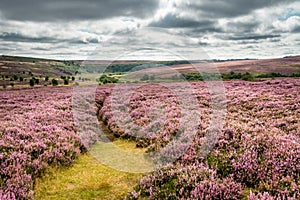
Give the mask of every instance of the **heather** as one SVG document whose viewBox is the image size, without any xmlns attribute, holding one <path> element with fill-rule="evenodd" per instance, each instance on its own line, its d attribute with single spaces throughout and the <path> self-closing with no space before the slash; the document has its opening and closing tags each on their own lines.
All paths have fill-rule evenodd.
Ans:
<svg viewBox="0 0 300 200">
<path fill-rule="evenodd" d="M 32 199 L 36 177 L 41 177 L 49 166 L 69 166 L 81 152 L 96 142 L 98 137 L 96 127 L 98 120 L 95 115 L 99 117 L 111 132 L 111 136 L 120 140 L 132 140 L 137 148 L 144 148 L 159 168 L 151 173 L 145 174 L 126 198 L 131 199 L 272 199 L 299 199 L 300 195 L 299 179 L 300 171 L 300 141 L 299 120 L 300 114 L 299 99 L 300 80 L 294 77 L 280 80 L 269 80 L 258 82 L 234 81 L 224 81 L 225 99 L 211 92 L 205 82 L 149 84 L 100 85 L 95 94 L 84 103 L 84 99 L 73 99 L 72 87 L 49 87 L 14 90 L 10 89 L 2 90 L 0 94 L 1 121 L 0 126 L 0 199 Z M 219 116 L 224 125 L 219 133 L 217 124 L 210 122 Z M 221 111 L 217 117 L 213 115 L 212 108 Z M 123 91 L 132 91 L 132 93 L 120 92 Z M 73 115 L 78 115 L 76 120 Z"/>
<path fill-rule="evenodd" d="M 187 130 L 181 130 L 181 118 L 192 108 L 182 106 L 173 89 L 175 84 L 176 88 L 180 88 L 180 83 L 172 83 L 164 87 L 153 84 L 147 87 L 141 86 L 132 94 L 128 107 L 129 116 L 125 115 L 120 120 L 122 113 L 115 110 L 126 109 L 120 105 L 126 100 L 119 96 L 117 101 L 111 87 L 103 86 L 98 91 L 99 116 L 114 133 L 117 137 L 128 138 L 136 142 L 136 147 L 147 148 L 148 152 L 159 152 L 161 164 L 167 164 L 162 168 L 142 178 L 140 182 L 127 197 L 131 199 L 147 198 L 154 199 L 192 199 L 196 198 L 207 199 L 239 199 L 243 198 L 254 199 L 299 199 L 300 191 L 299 185 L 300 159 L 299 118 L 299 79 L 284 79 L 258 82 L 232 81 L 224 83 L 226 90 L 226 102 L 227 110 L 225 123 L 220 135 L 217 135 L 217 141 L 209 153 L 203 154 L 203 146 L 207 145 L 207 131 L 214 131 L 209 124 L 211 117 L 211 104 L 210 94 L 204 82 L 191 83 L 192 88 L 199 107 L 193 119 L 194 125 Z M 191 141 L 187 143 L 179 139 L 183 134 L 186 138 L 192 136 Z M 173 149 L 168 147 L 168 142 L 178 140 Z M 188 101 L 188 94 L 182 99 Z M 162 115 L 163 117 L 152 118 L 150 117 Z M 145 133 L 147 137 L 138 133 L 141 132 Z M 188 135 L 189 131 L 197 133 Z"/>
<path fill-rule="evenodd" d="M 71 164 L 80 152 L 81 143 L 79 138 L 76 134 L 75 127 L 72 119 L 71 104 L 71 89 L 67 87 L 53 87 L 49 88 L 42 88 L 0 91 L 0 116 L 1 114 L 0 132 L 0 199 L 29 199 L 33 197 L 34 178 L 41 176 L 45 170 L 50 165 L 61 165 L 65 166 Z"/>
</svg>

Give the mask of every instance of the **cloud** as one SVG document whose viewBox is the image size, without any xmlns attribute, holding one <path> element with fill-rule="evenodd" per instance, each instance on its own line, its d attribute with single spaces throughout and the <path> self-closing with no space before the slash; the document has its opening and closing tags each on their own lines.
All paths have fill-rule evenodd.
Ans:
<svg viewBox="0 0 300 200">
<path fill-rule="evenodd" d="M 153 14 L 156 9 L 158 5 L 158 0 L 115 0 L 111 1 L 107 0 L 55 0 L 48 1 L 32 0 L 0 0 L 0 9 L 2 16 L 6 18 L 6 19 L 22 21 L 46 21 L 85 20 L 102 19 L 123 16 L 132 16 L 138 18 L 144 18 Z"/>
<path fill-rule="evenodd" d="M 199 16 L 213 18 L 228 18 L 240 16 L 249 14 L 254 11 L 258 9 L 262 9 L 263 8 L 276 6 L 288 3 L 294 2 L 296 0 L 291 0 L 287 2 L 286 0 L 225 0 L 227 1 L 221 0 L 203 0 L 199 1 L 193 1 L 184 2 L 177 7 L 182 7 L 182 9 L 196 12 Z"/>
<path fill-rule="evenodd" d="M 231 36 L 227 38 L 230 40 L 260 40 L 272 38 L 277 38 L 281 36 L 279 35 L 246 35 L 246 34 L 242 36 Z"/>
<path fill-rule="evenodd" d="M 169 13 L 165 16 L 157 21 L 154 21 L 149 24 L 150 27 L 172 28 L 188 28 L 207 27 L 212 27 L 214 23 L 213 21 L 207 20 L 199 21 L 201 20 L 190 19 L 179 16 L 178 15 Z"/>
<path fill-rule="evenodd" d="M 14 33 L 4 32 L 0 34 L 0 40 L 14 42 L 36 43 L 61 43 L 63 42 L 73 44 L 83 44 L 94 43 L 98 43 L 100 42 L 98 38 L 73 38 L 67 39 L 52 37 L 40 37 L 34 36 L 36 37 L 31 36 L 27 36 L 19 33 Z"/>
<path fill-rule="evenodd" d="M 218 58 L 222 59 L 231 58 L 280 56 L 287 52 L 300 53 L 299 43 L 300 23 L 300 2 L 292 0 L 202 0 L 197 1 L 187 0 L 119 0 L 106 1 L 90 0 L 83 1 L 75 0 L 58 0 L 48 1 L 30 0 L 26 1 L 16 0 L 1 0 L 0 6 L 0 53 L 7 54 L 41 56 L 53 58 L 72 59 L 83 59 L 96 50 L 102 59 L 112 59 L 129 51 L 154 52 L 149 50 L 161 48 L 187 55 L 188 59 L 194 56 L 195 60 L 200 56 L 199 49 L 207 51 L 211 58 Z"/>
<path fill-rule="evenodd" d="M 16 42 L 30 42 L 47 43 L 53 43 L 58 42 L 58 40 L 54 38 L 46 37 L 39 37 L 41 38 L 33 37 L 29 37 L 21 34 L 15 33 L 11 33 L 5 32 L 1 34 L 0 35 L 0 40 Z"/>
</svg>

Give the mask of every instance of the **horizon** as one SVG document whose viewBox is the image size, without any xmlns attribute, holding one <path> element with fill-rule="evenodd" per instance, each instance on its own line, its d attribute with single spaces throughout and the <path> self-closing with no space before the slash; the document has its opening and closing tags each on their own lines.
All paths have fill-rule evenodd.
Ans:
<svg viewBox="0 0 300 200">
<path fill-rule="evenodd" d="M 36 57 L 32 56 L 14 55 L 10 55 L 2 54 L 1 57 L 12 57 L 29 58 L 38 59 L 63 61 L 78 61 L 76 62 L 85 61 L 101 61 L 105 62 L 120 61 L 141 61 L 150 62 L 152 61 L 157 62 L 162 61 L 160 62 L 169 61 L 186 61 L 184 60 L 154 60 L 138 59 L 133 59 L 121 60 L 123 59 L 117 60 L 108 60 L 110 59 L 103 60 L 97 59 L 99 60 L 93 60 L 75 59 L 54 59 L 47 57 Z M 236 58 L 220 59 L 216 59 L 212 58 L 208 60 L 190 60 L 191 62 L 206 61 L 214 61 L 225 62 L 234 61 L 253 60 L 262 60 L 275 59 L 279 59 L 291 57 L 296 57 L 300 56 L 300 54 L 297 54 L 293 55 L 289 55 L 281 57 L 274 57 L 256 58 Z"/>
</svg>

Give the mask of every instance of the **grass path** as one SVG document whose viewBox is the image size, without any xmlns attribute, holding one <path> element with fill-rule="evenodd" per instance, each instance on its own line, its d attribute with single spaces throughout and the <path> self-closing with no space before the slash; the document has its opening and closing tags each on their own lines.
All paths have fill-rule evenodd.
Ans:
<svg viewBox="0 0 300 200">
<path fill-rule="evenodd" d="M 89 153 L 81 154 L 73 165 L 67 168 L 63 167 L 50 168 L 47 173 L 43 177 L 36 180 L 35 193 L 35 199 L 44 199 L 42 200 L 52 199 L 119 199 L 125 196 L 138 182 L 142 175 L 143 174 L 121 172 L 101 164 Z M 116 141 L 115 143 L 125 149 L 130 149 L 134 148 L 132 143 L 125 141 Z"/>
</svg>

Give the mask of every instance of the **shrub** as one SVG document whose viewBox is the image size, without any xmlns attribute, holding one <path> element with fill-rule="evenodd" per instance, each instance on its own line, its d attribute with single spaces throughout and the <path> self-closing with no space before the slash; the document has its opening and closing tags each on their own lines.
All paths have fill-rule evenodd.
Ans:
<svg viewBox="0 0 300 200">
<path fill-rule="evenodd" d="M 57 86 L 58 85 L 58 81 L 56 79 L 52 79 L 52 81 L 51 81 L 53 86 Z"/>
<path fill-rule="evenodd" d="M 242 75 L 241 79 L 245 81 L 253 81 L 254 79 L 254 77 L 248 72 L 246 72 L 246 73 Z"/>
<path fill-rule="evenodd" d="M 39 84 L 39 79 L 35 79 L 35 83 L 38 84 Z"/>
<path fill-rule="evenodd" d="M 15 81 L 18 80 L 19 77 L 17 75 L 13 75 L 13 78 Z"/>
<path fill-rule="evenodd" d="M 64 79 L 64 85 L 68 85 L 69 84 L 69 80 L 68 79 Z"/>
<path fill-rule="evenodd" d="M 227 178 L 223 180 L 217 178 L 215 170 L 212 170 L 201 164 L 193 164 L 195 165 L 183 166 L 173 166 L 153 172 L 152 174 L 146 176 L 141 179 L 139 185 L 135 187 L 135 190 L 129 194 L 129 199 L 141 199 L 145 198 L 150 199 L 240 199 L 243 193 L 241 184 L 234 182 L 231 178 Z"/>
<path fill-rule="evenodd" d="M 34 79 L 30 79 L 29 84 L 29 85 L 33 87 L 35 84 L 35 80 Z"/>
<path fill-rule="evenodd" d="M 149 75 L 148 74 L 144 74 L 142 78 L 139 80 L 144 81 L 149 80 Z"/>
</svg>

